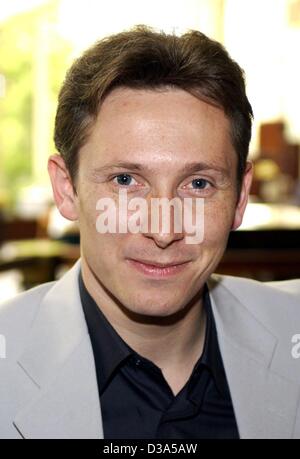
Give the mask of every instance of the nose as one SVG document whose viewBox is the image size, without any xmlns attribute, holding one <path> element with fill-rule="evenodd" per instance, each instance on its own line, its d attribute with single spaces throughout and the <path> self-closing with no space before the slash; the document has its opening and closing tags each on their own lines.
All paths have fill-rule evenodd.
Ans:
<svg viewBox="0 0 300 459">
<path fill-rule="evenodd" d="M 180 234 L 172 232 L 173 233 L 161 233 L 163 232 L 157 233 L 152 233 L 148 232 L 150 233 L 144 233 L 145 237 L 153 239 L 153 240 L 157 246 L 161 248 L 165 248 L 172 244 L 174 241 L 179 240 L 183 238 L 184 237 Z"/>
<path fill-rule="evenodd" d="M 165 196 L 160 195 L 157 197 L 152 197 L 148 203 L 148 231 L 144 233 L 144 236 L 153 240 L 158 247 L 165 248 L 172 244 L 173 242 L 178 241 L 184 238 L 183 224 L 182 217 L 183 216 L 182 203 L 179 197 Z"/>
</svg>

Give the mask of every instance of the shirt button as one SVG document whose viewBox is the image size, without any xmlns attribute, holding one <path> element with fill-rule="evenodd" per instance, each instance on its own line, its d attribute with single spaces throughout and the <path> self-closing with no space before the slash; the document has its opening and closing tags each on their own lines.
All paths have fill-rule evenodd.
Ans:
<svg viewBox="0 0 300 459">
<path fill-rule="evenodd" d="M 137 359 L 136 362 L 136 366 L 139 366 L 141 362 L 140 359 Z"/>
</svg>

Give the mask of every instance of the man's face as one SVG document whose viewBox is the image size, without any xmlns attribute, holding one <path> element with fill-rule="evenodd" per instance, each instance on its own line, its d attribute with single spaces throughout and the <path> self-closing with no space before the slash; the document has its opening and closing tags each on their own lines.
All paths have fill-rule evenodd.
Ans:
<svg viewBox="0 0 300 459">
<path fill-rule="evenodd" d="M 104 101 L 87 142 L 79 151 L 79 167 L 76 186 L 78 196 L 74 198 L 74 211 L 79 218 L 82 257 L 90 273 L 97 279 L 100 296 L 109 295 L 116 304 L 121 303 L 127 310 L 143 315 L 160 317 L 172 315 L 182 309 L 195 298 L 222 257 L 230 230 L 240 225 L 250 184 L 250 171 L 246 173 L 239 202 L 237 194 L 237 156 L 230 139 L 230 124 L 223 111 L 194 97 L 185 91 L 178 89 L 159 91 L 118 88 L 111 92 Z M 135 234 L 128 232 L 124 234 L 100 234 L 95 227 L 99 212 L 95 205 L 100 198 L 112 198 L 118 207 L 120 189 L 126 189 L 128 198 L 143 197 L 150 206 L 150 198 L 204 198 L 204 240 L 196 244 L 187 244 L 183 233 L 148 232 Z M 149 269 L 137 261 L 167 265 L 174 264 L 182 266 L 169 269 Z M 191 163 L 200 163 L 198 170 L 188 170 Z"/>
</svg>

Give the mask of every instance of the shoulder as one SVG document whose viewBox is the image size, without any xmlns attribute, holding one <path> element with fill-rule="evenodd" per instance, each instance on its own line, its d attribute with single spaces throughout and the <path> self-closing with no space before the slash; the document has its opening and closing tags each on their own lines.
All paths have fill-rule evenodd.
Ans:
<svg viewBox="0 0 300 459">
<path fill-rule="evenodd" d="M 40 304 L 45 295 L 56 282 L 49 282 L 33 288 L 17 295 L 13 298 L 0 304 L 0 335 L 9 343 L 13 345 L 13 349 L 16 353 L 21 350 L 26 339 L 32 323 L 39 309 Z"/>
<path fill-rule="evenodd" d="M 216 288 L 219 292 L 218 297 L 220 302 L 222 302 L 222 293 L 225 290 L 242 305 L 248 309 L 257 319 L 264 323 L 272 324 L 279 333 L 281 328 L 292 325 L 297 326 L 300 322 L 300 279 L 274 282 L 262 282 L 251 279 L 238 277 L 214 274 L 209 281 L 210 290 Z"/>
<path fill-rule="evenodd" d="M 289 295 L 291 295 L 300 298 L 300 279 L 287 280 L 281 281 L 263 282 L 248 278 L 224 275 L 214 274 L 212 276 L 212 281 L 215 283 L 219 283 L 237 293 L 241 292 L 241 288 L 245 293 L 249 293 L 252 295 L 260 294 L 272 295 L 276 295 L 280 292 L 288 294 L 287 299 Z"/>
<path fill-rule="evenodd" d="M 0 303 L 0 314 L 1 326 L 8 320 L 18 317 L 20 322 L 21 318 L 30 316 L 34 315 L 34 312 L 38 306 L 41 300 L 52 286 L 56 283 L 52 282 L 45 283 L 31 289 L 18 294 L 14 297 L 7 301 Z"/>
<path fill-rule="evenodd" d="M 77 285 L 78 275 L 80 268 L 80 259 L 73 267 L 64 274 L 59 280 L 46 283 L 19 294 L 9 301 L 0 304 L 0 334 L 6 341 L 7 345 L 10 349 L 10 355 L 17 357 L 26 344 L 34 323 L 36 323 L 39 317 L 38 326 L 42 330 L 46 331 L 50 324 L 51 326 L 55 321 L 59 323 L 59 319 L 55 318 L 55 311 L 62 309 L 69 318 L 74 314 L 74 305 L 80 301 Z"/>
</svg>

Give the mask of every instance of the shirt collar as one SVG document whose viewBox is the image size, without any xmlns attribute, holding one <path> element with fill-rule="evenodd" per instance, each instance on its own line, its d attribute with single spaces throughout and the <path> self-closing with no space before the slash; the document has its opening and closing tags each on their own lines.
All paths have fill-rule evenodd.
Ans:
<svg viewBox="0 0 300 459">
<path fill-rule="evenodd" d="M 87 290 L 84 284 L 81 272 L 80 270 L 79 277 L 79 287 L 81 300 L 90 336 L 93 349 L 99 389 L 100 395 L 102 394 L 112 375 L 118 366 L 122 364 L 129 356 L 133 354 L 133 351 L 119 335 L 109 322 Z"/>
<path fill-rule="evenodd" d="M 209 292 L 207 285 L 205 283 L 203 298 L 203 304 L 206 312 L 207 320 L 205 339 L 203 351 L 202 355 L 195 367 L 195 369 L 200 368 L 201 365 L 205 365 L 211 372 L 218 390 L 225 398 L 228 394 L 228 387 L 223 363 L 218 341 L 216 326 L 211 304 Z"/>
<path fill-rule="evenodd" d="M 83 281 L 81 271 L 79 272 L 79 287 L 81 300 L 90 336 L 93 349 L 100 395 L 102 394 L 116 369 L 130 357 L 135 355 L 142 359 L 120 336 L 109 322 L 86 288 Z M 226 378 L 218 343 L 217 333 L 207 286 L 205 284 L 203 302 L 207 317 L 207 321 L 204 346 L 202 354 L 195 366 L 193 371 L 200 371 L 201 366 L 206 366 L 210 371 L 213 376 L 216 385 L 219 391 L 223 396 L 227 395 L 227 387 Z"/>
</svg>

